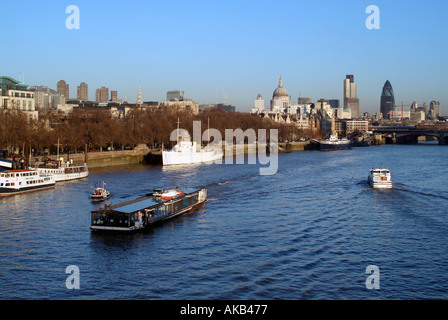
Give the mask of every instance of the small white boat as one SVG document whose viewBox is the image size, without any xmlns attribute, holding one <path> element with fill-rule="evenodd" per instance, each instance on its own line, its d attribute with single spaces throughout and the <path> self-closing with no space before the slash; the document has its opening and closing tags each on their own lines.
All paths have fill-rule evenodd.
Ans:
<svg viewBox="0 0 448 320">
<path fill-rule="evenodd" d="M 371 187 L 381 189 L 391 189 L 392 187 L 392 183 L 390 171 L 387 169 L 384 169 L 374 168 L 370 170 L 370 173 L 368 177 L 368 182 Z"/>
<path fill-rule="evenodd" d="M 99 186 L 95 187 L 95 188 L 91 195 L 91 200 L 95 202 L 103 201 L 109 199 L 110 197 L 110 192 L 106 190 L 106 184 L 103 182 L 101 186 Z"/>
</svg>

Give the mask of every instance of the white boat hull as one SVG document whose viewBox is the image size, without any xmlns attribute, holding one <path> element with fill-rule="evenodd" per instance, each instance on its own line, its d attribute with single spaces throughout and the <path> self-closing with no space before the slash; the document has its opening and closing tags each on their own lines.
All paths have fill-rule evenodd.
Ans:
<svg viewBox="0 0 448 320">
<path fill-rule="evenodd" d="M 369 183 L 372 188 L 377 189 L 392 189 L 392 184 L 391 182 L 387 183 L 383 182 L 379 182 L 375 183 L 371 182 L 372 183 Z"/>
<path fill-rule="evenodd" d="M 392 186 L 393 187 L 391 178 L 390 171 L 386 169 L 371 169 L 367 181 L 370 186 L 375 189 L 392 189 Z"/>
<path fill-rule="evenodd" d="M 200 152 L 188 153 L 168 151 L 162 151 L 163 164 L 164 166 L 173 165 L 189 164 L 213 162 L 222 159 L 223 155 L 222 153 L 212 151 Z"/>
</svg>

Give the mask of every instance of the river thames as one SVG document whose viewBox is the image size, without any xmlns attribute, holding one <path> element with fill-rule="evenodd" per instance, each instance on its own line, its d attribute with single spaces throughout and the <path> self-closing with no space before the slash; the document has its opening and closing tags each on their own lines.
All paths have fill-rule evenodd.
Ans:
<svg viewBox="0 0 448 320">
<path fill-rule="evenodd" d="M 337 152 L 301 152 L 279 155 L 278 173 L 271 176 L 259 176 L 259 165 L 205 165 L 169 168 L 145 165 L 92 169 L 87 179 L 59 184 L 53 189 L 0 199 L 0 299 L 111 300 L 116 299 L 149 300 L 307 300 L 333 299 L 337 300 L 404 299 L 448 299 L 448 185 L 445 180 L 448 175 L 448 147 L 435 145 L 385 145 Z M 89 196 L 96 182 L 105 181 L 111 193 L 110 203 L 116 204 L 142 196 L 158 187 L 177 186 L 205 186 L 208 191 L 208 202 L 192 212 L 156 226 L 147 232 L 130 235 L 98 235 L 90 232 L 90 212 L 102 205 L 91 203 Z M 368 172 L 373 166 L 391 169 L 394 186 L 393 190 L 372 190 L 366 182 Z M 366 286 L 366 268 L 371 265 L 378 266 L 380 288 L 368 290 Z M 78 266 L 80 289 L 69 290 L 66 285 L 68 266 Z"/>
</svg>

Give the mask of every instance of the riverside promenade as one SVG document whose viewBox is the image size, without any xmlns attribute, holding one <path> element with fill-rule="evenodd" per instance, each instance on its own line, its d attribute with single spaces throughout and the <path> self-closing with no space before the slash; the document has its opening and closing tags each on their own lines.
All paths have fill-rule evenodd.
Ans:
<svg viewBox="0 0 448 320">
<path fill-rule="evenodd" d="M 60 154 L 58 158 L 62 158 L 66 161 L 71 159 L 75 163 L 87 163 L 89 168 L 95 168 L 126 165 L 135 165 L 143 163 L 147 163 L 149 158 L 149 164 L 161 164 L 161 149 L 152 149 L 143 144 L 141 144 L 132 150 L 107 151 L 71 154 Z M 279 153 L 303 151 L 308 150 L 309 142 L 293 142 L 289 143 L 279 143 Z M 252 146 L 245 145 L 244 150 L 244 154 L 252 154 L 257 152 L 256 146 Z M 240 149 L 234 146 L 234 155 L 239 154 Z M 51 155 L 47 157 L 55 161 L 57 159 L 57 155 Z M 33 162 L 42 160 L 41 157 L 33 157 Z"/>
<path fill-rule="evenodd" d="M 145 156 L 153 150 L 149 148 L 144 144 L 141 144 L 132 150 L 107 151 L 97 152 L 82 153 L 64 154 L 60 154 L 58 158 L 62 158 L 66 161 L 69 160 L 73 160 L 74 163 L 87 163 L 89 168 L 89 169 L 94 168 L 114 166 L 125 165 L 130 165 L 139 164 L 143 162 Z M 52 155 L 47 157 L 53 160 L 57 160 L 57 155 Z M 37 158 L 33 157 L 34 162 Z M 39 161 L 42 159 L 38 159 Z"/>
</svg>

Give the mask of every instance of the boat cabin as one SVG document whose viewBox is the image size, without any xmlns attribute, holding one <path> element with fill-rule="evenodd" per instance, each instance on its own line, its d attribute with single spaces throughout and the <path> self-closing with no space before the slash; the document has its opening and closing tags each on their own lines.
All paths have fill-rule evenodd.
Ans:
<svg viewBox="0 0 448 320">
<path fill-rule="evenodd" d="M 206 193 L 205 189 L 198 190 L 190 189 L 186 189 L 180 197 L 168 200 L 160 199 L 158 195 L 151 195 L 117 205 L 113 206 L 109 206 L 104 209 L 92 211 L 91 220 L 91 229 L 98 231 L 131 231 L 143 229 L 154 223 L 171 218 L 187 211 L 196 205 L 206 200 Z"/>
</svg>

